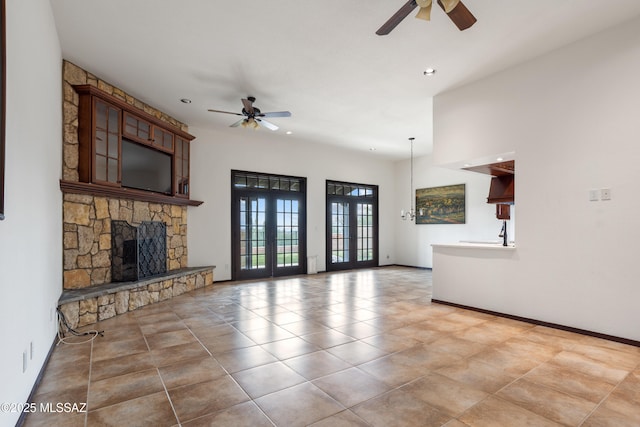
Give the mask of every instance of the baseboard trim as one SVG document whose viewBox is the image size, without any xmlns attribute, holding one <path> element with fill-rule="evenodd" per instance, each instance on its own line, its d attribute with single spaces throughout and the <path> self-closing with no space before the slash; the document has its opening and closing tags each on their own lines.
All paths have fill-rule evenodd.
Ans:
<svg viewBox="0 0 640 427">
<path fill-rule="evenodd" d="M 633 340 L 587 330 L 567 326 L 535 319 L 512 315 L 474 307 L 436 299 L 432 299 L 433 303 L 441 304 L 488 314 L 537 325 L 579 334 L 592 337 L 599 338 L 633 346 L 640 347 L 640 341 Z"/>
<path fill-rule="evenodd" d="M 30 393 L 28 397 L 27 402 L 32 402 L 36 392 L 41 382 L 52 354 L 57 345 L 58 341 L 57 332 L 53 340 L 49 350 L 47 354 L 43 364 L 33 385 Z M 26 419 L 27 413 L 23 411 L 21 415 L 16 423 L 16 427 L 22 427 Z"/>
</svg>

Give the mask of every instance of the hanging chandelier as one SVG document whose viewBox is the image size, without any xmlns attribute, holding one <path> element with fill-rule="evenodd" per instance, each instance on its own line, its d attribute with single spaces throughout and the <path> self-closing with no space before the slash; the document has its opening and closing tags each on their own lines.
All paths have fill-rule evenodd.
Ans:
<svg viewBox="0 0 640 427">
<path fill-rule="evenodd" d="M 410 167 L 410 198 L 409 211 L 401 210 L 401 216 L 402 220 L 407 220 L 414 221 L 416 216 L 416 212 L 414 208 L 414 196 L 413 173 L 413 164 L 414 160 L 413 155 L 413 150 L 414 136 L 409 138 L 411 148 Z M 423 214 L 423 209 L 419 209 L 419 215 L 422 216 Z"/>
</svg>

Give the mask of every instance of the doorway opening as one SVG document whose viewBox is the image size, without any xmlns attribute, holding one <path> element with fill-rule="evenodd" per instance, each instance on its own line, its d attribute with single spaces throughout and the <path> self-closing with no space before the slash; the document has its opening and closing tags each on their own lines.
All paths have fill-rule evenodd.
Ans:
<svg viewBox="0 0 640 427">
<path fill-rule="evenodd" d="M 302 274 L 306 272 L 306 178 L 231 170 L 232 192 L 232 280 L 238 280 Z"/>
</svg>

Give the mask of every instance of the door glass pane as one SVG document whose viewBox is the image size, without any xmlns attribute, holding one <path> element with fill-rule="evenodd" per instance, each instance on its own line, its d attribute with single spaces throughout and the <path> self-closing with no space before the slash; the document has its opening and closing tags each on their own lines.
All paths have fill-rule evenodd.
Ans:
<svg viewBox="0 0 640 427">
<path fill-rule="evenodd" d="M 331 262 L 334 263 L 349 262 L 349 202 L 331 202 L 331 231 L 332 235 L 331 256 Z"/>
<path fill-rule="evenodd" d="M 277 267 L 290 267 L 299 265 L 299 211 L 298 200 L 280 199 L 276 199 L 276 253 Z"/>
<path fill-rule="evenodd" d="M 266 267 L 265 256 L 266 238 L 265 231 L 266 207 L 265 198 L 253 197 L 242 197 L 240 200 L 239 220 L 240 228 L 240 268 L 244 270 L 247 269 L 262 269 Z"/>
<path fill-rule="evenodd" d="M 357 261 L 368 261 L 373 259 L 373 208 L 372 204 L 366 203 L 357 203 L 357 249 L 356 247 L 357 254 Z"/>
</svg>

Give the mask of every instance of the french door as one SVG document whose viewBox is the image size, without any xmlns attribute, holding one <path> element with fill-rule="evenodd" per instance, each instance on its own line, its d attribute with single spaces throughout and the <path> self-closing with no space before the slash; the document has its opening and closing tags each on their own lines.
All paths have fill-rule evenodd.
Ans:
<svg viewBox="0 0 640 427">
<path fill-rule="evenodd" d="M 326 238 L 327 256 L 327 270 L 338 270 L 373 267 L 378 265 L 378 251 L 377 186 L 344 183 L 332 181 L 327 181 L 327 234 Z"/>
<path fill-rule="evenodd" d="M 236 171 L 232 171 L 232 259 L 234 280 L 301 274 L 306 272 L 306 202 L 305 189 L 306 183 L 304 178 L 278 176 Z"/>
</svg>

